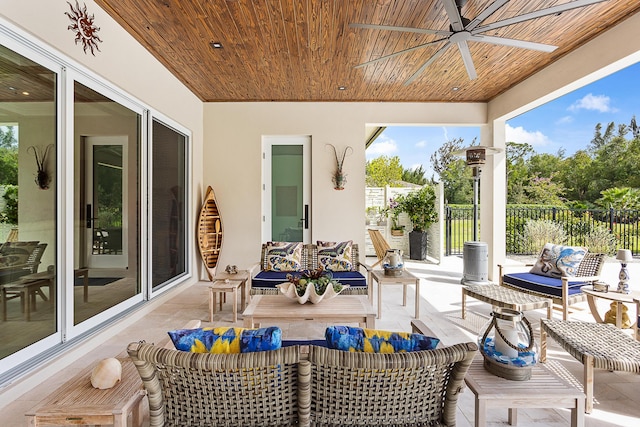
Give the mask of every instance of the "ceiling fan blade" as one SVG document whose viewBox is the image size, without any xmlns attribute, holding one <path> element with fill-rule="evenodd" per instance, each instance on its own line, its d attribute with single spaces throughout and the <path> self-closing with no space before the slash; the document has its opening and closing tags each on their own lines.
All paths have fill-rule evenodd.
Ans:
<svg viewBox="0 0 640 427">
<path fill-rule="evenodd" d="M 429 58 L 419 69 L 404 82 L 404 85 L 408 85 L 415 80 L 418 76 L 420 74 L 439 57 L 452 45 L 448 40 L 444 45 Z"/>
<path fill-rule="evenodd" d="M 448 39 L 440 39 L 434 41 L 419 45 L 386 55 L 379 58 L 362 63 L 358 65 L 354 66 L 354 68 L 359 68 L 381 61 L 409 52 L 420 49 L 432 44 L 443 41 Z"/>
<path fill-rule="evenodd" d="M 450 21 L 451 27 L 455 32 L 463 30 L 462 19 L 458 10 L 455 0 L 442 0 L 443 5 Z"/>
<path fill-rule="evenodd" d="M 477 78 L 477 74 L 470 51 L 468 45 L 466 41 L 458 41 L 457 44 L 459 50 L 470 80 L 474 80 Z"/>
<path fill-rule="evenodd" d="M 494 44 L 521 48 L 540 51 L 549 53 L 557 49 L 557 46 L 539 43 L 493 36 L 483 35 L 473 35 L 469 37 L 470 41 L 482 42 Z"/>
<path fill-rule="evenodd" d="M 465 30 L 470 31 L 474 29 L 479 25 L 486 19 L 511 0 L 496 0 L 488 7 L 480 13 L 477 17 L 472 20 L 465 26 Z"/>
<path fill-rule="evenodd" d="M 411 27 L 393 26 L 386 25 L 366 24 L 352 23 L 348 25 L 353 28 L 357 28 L 374 29 L 394 31 L 405 32 L 409 32 L 423 34 L 432 34 L 444 36 L 448 36 L 452 34 L 451 31 L 424 29 Z"/>
<path fill-rule="evenodd" d="M 513 17 L 480 27 L 479 27 L 472 31 L 472 34 L 475 34 L 487 31 L 522 22 L 550 15 L 562 13 L 562 12 L 602 2 L 607 0 L 576 0 L 571 2 L 559 5 L 529 13 Z"/>
</svg>

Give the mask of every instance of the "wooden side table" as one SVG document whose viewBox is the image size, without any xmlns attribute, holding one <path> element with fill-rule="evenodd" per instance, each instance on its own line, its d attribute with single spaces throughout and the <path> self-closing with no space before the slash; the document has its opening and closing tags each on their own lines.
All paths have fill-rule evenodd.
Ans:
<svg viewBox="0 0 640 427">
<path fill-rule="evenodd" d="M 419 305 L 420 295 L 419 291 L 420 279 L 404 269 L 401 276 L 389 276 L 385 275 L 383 270 L 371 270 L 371 278 L 378 283 L 378 303 L 377 318 L 381 318 L 382 304 L 382 284 L 401 284 L 403 287 L 403 306 L 406 306 L 407 302 L 407 285 L 411 284 L 415 284 L 415 318 L 419 318 Z"/>
<path fill-rule="evenodd" d="M 541 363 L 537 363 L 533 368 L 531 380 L 523 381 L 508 380 L 489 373 L 483 366 L 483 357 L 476 357 L 472 363 L 465 377 L 465 382 L 475 396 L 475 427 L 481 427 L 486 426 L 486 412 L 488 408 L 509 408 L 508 423 L 512 425 L 517 425 L 517 408 L 571 408 L 571 427 L 584 427 L 585 394 L 562 379 Z"/>
<path fill-rule="evenodd" d="M 251 279 L 250 272 L 247 270 L 238 270 L 237 273 L 230 274 L 224 271 L 216 273 L 212 280 L 212 281 L 229 279 L 230 280 L 238 280 L 242 282 L 244 289 L 245 295 L 250 298 L 251 292 Z M 249 301 L 243 300 L 243 304 L 242 309 L 244 310 Z"/>
<path fill-rule="evenodd" d="M 25 413 L 28 426 L 61 425 L 112 425 L 116 427 L 127 427 L 130 414 L 132 419 L 131 424 L 135 427 L 142 425 L 140 406 L 145 395 L 140 377 L 134 364 L 127 356 L 118 357 L 122 364 L 122 379 L 111 389 L 101 390 L 93 388 L 90 381 L 91 372 L 94 366 L 89 366 L 59 388 L 37 406 Z"/>
<path fill-rule="evenodd" d="M 233 296 L 233 323 L 237 322 L 237 315 L 238 311 L 237 306 L 237 298 L 238 288 L 241 288 L 241 305 L 244 310 L 246 299 L 246 295 L 245 286 L 243 286 L 244 280 L 234 280 L 226 279 L 224 280 L 214 280 L 209 286 L 210 297 L 209 302 L 210 322 L 213 322 L 213 316 L 216 311 L 217 303 L 217 294 L 222 293 L 231 292 Z M 222 310 L 222 298 L 220 298 L 220 310 Z"/>
</svg>

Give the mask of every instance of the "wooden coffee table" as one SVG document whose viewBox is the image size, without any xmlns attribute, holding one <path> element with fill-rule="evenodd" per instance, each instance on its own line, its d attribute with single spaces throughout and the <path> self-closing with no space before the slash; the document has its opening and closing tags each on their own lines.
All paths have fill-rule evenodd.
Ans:
<svg viewBox="0 0 640 427">
<path fill-rule="evenodd" d="M 263 323 L 288 322 L 311 320 L 327 323 L 357 323 L 361 326 L 374 329 L 376 313 L 367 296 L 363 295 L 340 295 L 332 299 L 316 304 L 300 304 L 296 301 L 283 295 L 257 295 L 252 298 L 250 303 L 243 313 L 244 327 L 249 328 L 257 327 Z"/>
</svg>

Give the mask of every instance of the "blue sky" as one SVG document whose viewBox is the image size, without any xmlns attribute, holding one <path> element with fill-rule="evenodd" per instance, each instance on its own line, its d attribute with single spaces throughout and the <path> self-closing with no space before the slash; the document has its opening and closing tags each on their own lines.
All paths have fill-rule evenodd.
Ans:
<svg viewBox="0 0 640 427">
<path fill-rule="evenodd" d="M 635 64 L 604 78 L 512 119 L 507 122 L 507 140 L 531 144 L 536 152 L 557 154 L 560 149 L 564 150 L 566 156 L 571 156 L 578 150 L 586 148 L 593 137 L 596 124 L 601 122 L 604 128 L 610 122 L 628 125 L 633 115 L 640 121 L 640 97 L 637 93 L 637 89 L 640 85 L 640 64 Z M 413 168 L 422 165 L 427 172 L 427 177 L 431 177 L 430 157 L 433 152 L 446 141 L 456 138 L 464 138 L 465 145 L 470 145 L 474 137 L 479 137 L 479 127 L 433 127 L 403 126 L 401 127 L 388 127 L 369 148 L 366 153 L 367 161 L 383 155 L 400 157 L 401 162 L 405 168 Z"/>
</svg>

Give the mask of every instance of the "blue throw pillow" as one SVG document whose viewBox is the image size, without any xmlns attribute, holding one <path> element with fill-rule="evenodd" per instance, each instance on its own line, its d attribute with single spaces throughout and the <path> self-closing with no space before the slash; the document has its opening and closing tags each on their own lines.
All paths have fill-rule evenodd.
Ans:
<svg viewBox="0 0 640 427">
<path fill-rule="evenodd" d="M 328 348 L 352 352 L 387 353 L 410 352 L 424 350 L 431 350 L 436 348 L 440 340 L 436 338 L 414 333 L 385 331 L 345 326 L 329 326 L 324 333 Z"/>
<path fill-rule="evenodd" d="M 282 341 L 282 330 L 278 327 L 273 327 L 253 329 L 249 329 L 229 327 L 220 327 L 210 328 L 186 329 L 170 331 L 168 333 L 177 350 L 198 353 L 245 353 L 280 349 Z"/>
</svg>

